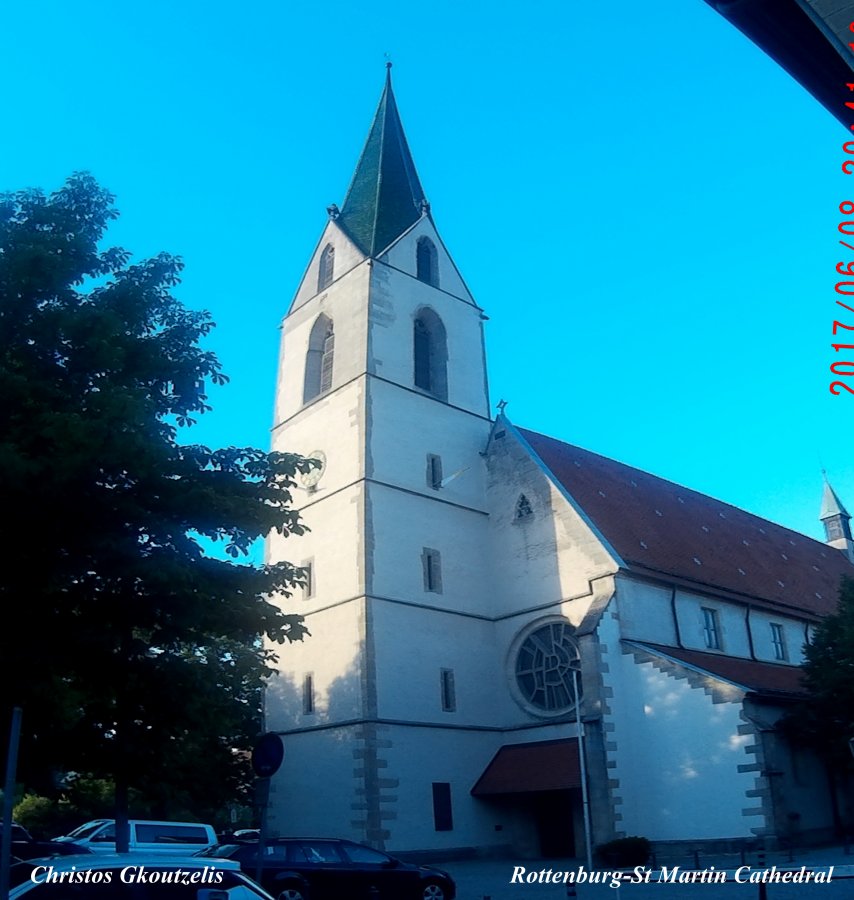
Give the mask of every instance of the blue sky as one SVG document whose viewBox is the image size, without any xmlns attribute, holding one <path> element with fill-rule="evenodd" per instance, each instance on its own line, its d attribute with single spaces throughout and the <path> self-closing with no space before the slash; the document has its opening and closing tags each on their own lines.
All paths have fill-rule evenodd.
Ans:
<svg viewBox="0 0 854 900">
<path fill-rule="evenodd" d="M 72 171 L 87 169 L 115 194 L 122 214 L 109 237 L 141 258 L 165 249 L 183 256 L 187 267 L 179 295 L 189 307 L 209 309 L 218 326 L 207 344 L 222 358 L 231 385 L 211 391 L 214 408 L 186 438 L 217 445 L 268 446 L 280 322 L 334 202 L 341 203 L 381 92 L 388 53 L 404 127 L 439 230 L 485 313 L 492 400 L 506 399 L 511 420 L 653 472 L 820 538 L 821 464 L 844 501 L 854 509 L 853 395 L 829 395 L 832 335 L 838 243 L 838 204 L 854 194 L 840 170 L 845 129 L 790 77 L 701 0 L 667 0 L 658 4 L 535 2 L 344 3 L 200 2 L 130 4 L 31 2 L 0 10 L 4 115 L 0 124 L 0 189 L 57 188 Z"/>
</svg>

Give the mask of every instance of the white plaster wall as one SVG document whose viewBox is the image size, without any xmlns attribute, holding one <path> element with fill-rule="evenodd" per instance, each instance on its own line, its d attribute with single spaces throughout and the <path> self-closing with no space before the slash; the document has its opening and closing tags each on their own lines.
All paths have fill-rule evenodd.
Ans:
<svg viewBox="0 0 854 900">
<path fill-rule="evenodd" d="M 354 776 L 354 728 L 341 728 L 308 733 L 285 735 L 283 739 L 285 753 L 282 767 L 272 780 L 268 818 L 270 833 L 274 836 L 307 836 L 349 838 L 360 842 L 365 836 L 350 823 L 355 818 L 352 806 L 356 801 L 356 789 L 362 782 Z M 322 761 L 323 777 L 317 777 L 318 765 Z"/>
<path fill-rule="evenodd" d="M 335 247 L 335 255 L 333 271 L 333 285 L 363 261 L 365 257 L 362 253 L 338 225 L 330 220 L 326 225 L 313 253 L 296 293 L 289 312 L 292 313 L 305 304 L 318 294 L 318 272 L 320 256 L 329 242 Z"/>
<path fill-rule="evenodd" d="M 360 538 L 362 531 L 362 487 L 358 484 L 342 490 L 305 509 L 303 513 L 304 521 L 312 530 L 303 536 L 283 538 L 275 532 L 268 540 L 268 560 L 286 559 L 296 565 L 313 558 L 315 590 L 314 598 L 305 598 L 302 590 L 296 587 L 291 601 L 286 601 L 291 607 L 298 606 L 303 614 L 325 605 L 364 594 L 364 571 Z"/>
<path fill-rule="evenodd" d="M 380 717 L 416 722 L 432 722 L 441 725 L 475 725 L 492 727 L 509 722 L 512 715 L 511 702 L 505 684 L 502 661 L 495 645 L 495 625 L 490 621 L 374 600 L 372 604 L 376 654 L 378 708 Z M 448 713 L 441 709 L 440 669 L 453 669 L 457 710 Z"/>
<path fill-rule="evenodd" d="M 482 341 L 481 312 L 469 303 L 426 284 L 405 273 L 378 263 L 372 266 L 369 349 L 369 371 L 398 384 L 414 390 L 413 329 L 416 315 L 421 306 L 429 306 L 440 317 L 446 330 L 448 358 L 448 403 L 489 417 L 486 393 L 485 362 Z"/>
<path fill-rule="evenodd" d="M 470 791 L 495 753 L 504 742 L 498 732 L 443 731 L 414 728 L 392 727 L 388 732 L 392 746 L 384 751 L 384 757 L 388 762 L 387 774 L 400 780 L 396 792 L 399 801 L 389 808 L 398 815 L 384 824 L 392 831 L 386 845 L 391 849 L 407 849 L 436 850 L 466 847 L 500 846 L 509 842 L 507 833 L 495 831 L 495 824 L 503 824 L 488 805 L 471 797 Z M 437 832 L 434 827 L 432 789 L 433 782 L 450 782 L 453 823 L 453 830 Z"/>
<path fill-rule="evenodd" d="M 684 647 L 690 649 L 707 650 L 704 637 L 702 607 L 717 609 L 720 628 L 721 651 L 725 655 L 750 658 L 750 649 L 745 615 L 746 607 L 713 598 L 678 590 L 676 596 L 676 605 L 680 636 Z"/>
<path fill-rule="evenodd" d="M 380 260 L 414 277 L 416 276 L 416 249 L 418 238 L 424 236 L 430 238 L 436 247 L 440 289 L 473 304 L 474 302 L 453 261 L 429 218 L 424 217 L 390 247 L 388 251 L 380 256 Z"/>
<path fill-rule="evenodd" d="M 323 473 L 314 490 L 306 490 L 297 478 L 297 486 L 292 492 L 294 509 L 302 510 L 313 507 L 342 488 L 352 485 L 363 477 L 365 456 L 360 424 L 363 417 L 365 384 L 363 379 L 357 379 L 335 391 L 321 397 L 303 412 L 288 422 L 286 426 L 273 432 L 272 449 L 282 452 L 292 452 L 308 457 L 316 450 L 322 450 L 327 457 Z"/>
<path fill-rule="evenodd" d="M 485 419 L 467 414 L 427 397 L 405 391 L 394 385 L 378 380 L 370 382 L 367 415 L 369 442 L 366 466 L 368 476 L 422 493 L 427 496 L 485 510 L 485 465 L 481 454 L 485 448 L 490 424 Z M 444 478 L 461 473 L 437 492 L 426 484 L 427 455 L 431 453 L 441 456 Z"/>
<path fill-rule="evenodd" d="M 279 656 L 278 671 L 268 682 L 265 717 L 267 730 L 291 730 L 295 728 L 306 728 L 359 717 L 363 713 L 362 682 L 364 627 L 364 602 L 362 598 L 321 610 L 306 616 L 305 623 L 311 634 L 302 641 L 275 647 Z M 303 714 L 303 684 L 306 673 L 313 674 L 315 713 L 307 715 Z"/>
<path fill-rule="evenodd" d="M 335 337 L 332 390 L 365 372 L 367 332 L 366 309 L 370 269 L 365 262 L 331 284 L 324 292 L 288 315 L 283 322 L 280 348 L 279 371 L 274 418 L 274 427 L 293 416 L 304 408 L 303 397 L 306 358 L 311 330 L 319 315 L 323 313 L 332 319 Z M 306 409 L 314 407 L 318 401 L 314 400 L 305 405 Z"/>
<path fill-rule="evenodd" d="M 366 528 L 373 547 L 369 549 L 370 586 L 369 593 L 431 606 L 483 614 L 489 613 L 491 603 L 489 559 L 486 536 L 486 516 L 439 503 L 432 499 L 403 492 L 374 482 L 366 486 Z M 425 547 L 436 550 L 441 554 L 442 593 L 425 591 L 421 556 Z"/>
<path fill-rule="evenodd" d="M 616 565 L 599 540 L 522 446 L 517 442 L 508 427 L 504 438 L 492 441 L 487 458 L 487 502 L 490 513 L 490 565 L 496 590 L 493 603 L 494 613 L 510 613 L 574 597 L 589 596 L 591 579 L 616 571 Z M 517 501 L 523 492 L 533 507 L 533 517 L 520 523 L 514 520 Z"/>
<path fill-rule="evenodd" d="M 731 688 L 732 702 L 715 703 L 703 688 L 690 686 L 688 679 L 673 677 L 658 670 L 650 663 L 638 664 L 631 655 L 621 652 L 617 619 L 607 613 L 598 629 L 604 652 L 602 675 L 605 692 L 610 695 L 604 721 L 611 778 L 617 780 L 612 788 L 619 829 L 626 835 L 641 835 L 653 840 L 691 840 L 752 836 L 752 829 L 764 826 L 763 816 L 742 812 L 760 804 L 746 793 L 755 788 L 756 772 L 739 772 L 737 767 L 755 763 L 751 736 L 739 734 L 742 693 Z"/>
<path fill-rule="evenodd" d="M 618 580 L 619 616 L 622 637 L 635 640 L 673 646 L 678 646 L 676 631 L 671 601 L 672 593 L 670 589 L 620 576 Z"/>
</svg>

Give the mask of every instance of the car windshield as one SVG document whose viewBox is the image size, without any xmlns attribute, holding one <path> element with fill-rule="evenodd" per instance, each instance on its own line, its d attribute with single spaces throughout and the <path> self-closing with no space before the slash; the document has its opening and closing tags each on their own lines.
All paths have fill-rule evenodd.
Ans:
<svg viewBox="0 0 854 900">
<path fill-rule="evenodd" d="M 204 849 L 193 854 L 194 856 L 211 857 L 223 857 L 228 858 L 232 852 L 244 845 L 240 844 L 219 844 Z"/>
<path fill-rule="evenodd" d="M 104 820 L 97 820 L 80 826 L 71 832 L 66 836 L 76 839 L 84 839 L 88 837 L 104 824 Z"/>
</svg>

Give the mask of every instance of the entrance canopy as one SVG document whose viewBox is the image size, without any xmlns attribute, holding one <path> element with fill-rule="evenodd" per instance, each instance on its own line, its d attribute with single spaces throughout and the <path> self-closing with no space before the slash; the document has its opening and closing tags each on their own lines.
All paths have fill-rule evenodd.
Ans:
<svg viewBox="0 0 854 900">
<path fill-rule="evenodd" d="M 581 779 L 578 742 L 577 738 L 539 742 L 503 745 L 497 752 L 472 789 L 471 794 L 476 797 L 569 789 L 581 787 Z"/>
</svg>

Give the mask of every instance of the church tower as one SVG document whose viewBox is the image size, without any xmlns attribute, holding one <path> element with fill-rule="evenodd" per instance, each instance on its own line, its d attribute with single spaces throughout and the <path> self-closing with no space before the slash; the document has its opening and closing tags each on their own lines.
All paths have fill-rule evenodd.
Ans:
<svg viewBox="0 0 854 900">
<path fill-rule="evenodd" d="M 854 563 L 854 542 L 851 531 L 850 522 L 851 517 L 837 496 L 829 481 L 825 478 L 820 517 L 825 529 L 826 542 L 831 546 L 841 550 L 846 553 L 849 559 Z"/>
<path fill-rule="evenodd" d="M 482 315 L 438 234 L 401 125 L 389 74 L 343 206 L 329 206 L 329 219 L 283 323 L 272 448 L 321 459 L 323 466 L 304 477 L 294 503 L 311 532 L 295 541 L 273 535 L 267 546 L 267 560 L 288 559 L 309 569 L 306 587 L 284 603 L 288 611 L 303 613 L 310 638 L 280 649 L 280 674 L 270 682 L 266 705 L 266 729 L 283 734 L 286 761 L 270 787 L 269 826 L 272 834 L 335 834 L 381 847 L 425 844 L 406 832 L 423 824 L 398 815 L 398 808 L 420 810 L 439 848 L 454 814 L 455 782 L 470 787 L 481 770 L 453 771 L 465 765 L 459 745 L 461 733 L 477 741 L 477 719 L 490 716 L 466 686 L 490 681 L 494 675 L 473 651 L 484 640 L 489 589 L 483 453 L 490 427 Z"/>
</svg>

